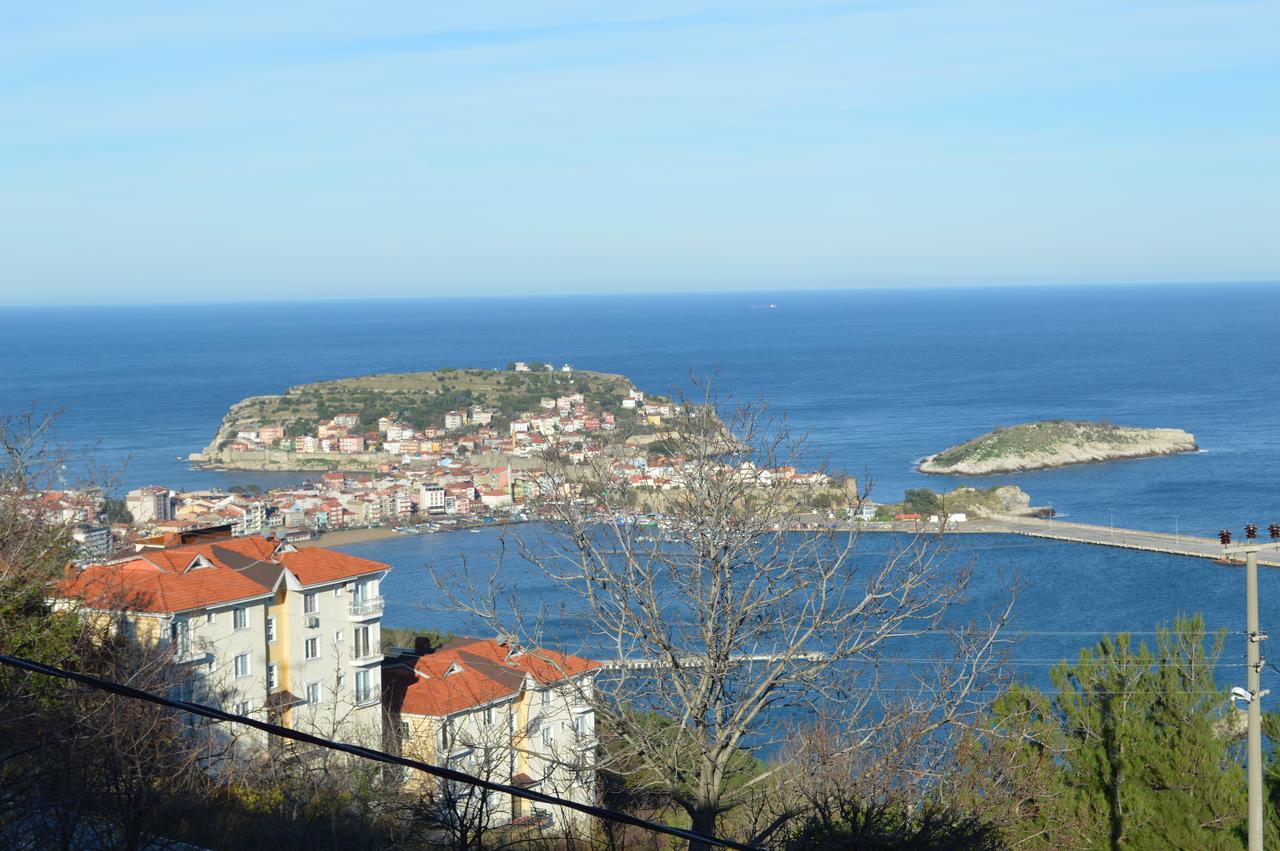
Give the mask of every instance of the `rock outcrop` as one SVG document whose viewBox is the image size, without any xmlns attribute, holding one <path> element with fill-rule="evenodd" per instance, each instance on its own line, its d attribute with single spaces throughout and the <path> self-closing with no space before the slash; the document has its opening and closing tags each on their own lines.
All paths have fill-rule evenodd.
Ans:
<svg viewBox="0 0 1280 851">
<path fill-rule="evenodd" d="M 1192 434 L 1174 428 L 1137 428 L 1095 422 L 1045 421 L 998 429 L 925 458 L 917 467 L 923 473 L 957 475 L 984 475 L 1054 468 L 1078 464 L 1142 458 L 1196 451 L 1198 447 Z"/>
</svg>

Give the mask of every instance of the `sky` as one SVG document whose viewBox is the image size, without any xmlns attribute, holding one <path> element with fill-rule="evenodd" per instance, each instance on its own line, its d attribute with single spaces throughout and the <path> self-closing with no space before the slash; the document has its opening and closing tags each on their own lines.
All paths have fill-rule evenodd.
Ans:
<svg viewBox="0 0 1280 851">
<path fill-rule="evenodd" d="M 1280 4 L 1273 2 L 959 2 L 426 2 L 19 3 L 0 0 L 0 305 L 841 288 L 857 287 L 1280 280 Z"/>
</svg>

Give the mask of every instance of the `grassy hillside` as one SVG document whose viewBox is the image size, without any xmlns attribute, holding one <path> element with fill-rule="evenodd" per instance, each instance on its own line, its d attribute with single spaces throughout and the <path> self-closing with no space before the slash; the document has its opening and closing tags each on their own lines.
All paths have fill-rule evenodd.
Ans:
<svg viewBox="0 0 1280 851">
<path fill-rule="evenodd" d="M 1106 422 L 1089 422 L 1058 420 L 1050 420 L 999 428 L 941 452 L 933 460 L 938 466 L 947 467 L 965 463 L 1052 453 L 1060 449 L 1085 443 L 1099 442 L 1119 447 L 1141 443 L 1145 438 L 1143 430 L 1117 426 Z"/>
<path fill-rule="evenodd" d="M 621 403 L 632 383 L 623 376 L 577 370 L 570 375 L 558 372 L 522 372 L 473 369 L 446 369 L 431 372 L 380 374 L 295 386 L 278 396 L 253 397 L 234 407 L 224 422 L 223 432 L 233 432 L 237 427 L 255 424 L 283 424 L 291 434 L 310 433 L 318 422 L 345 411 L 359 414 L 363 428 L 374 429 L 379 418 L 390 415 L 419 429 L 441 425 L 445 412 L 481 405 L 495 412 L 495 424 L 501 428 L 515 414 L 538 407 L 540 399 L 581 392 L 590 408 L 623 415 Z"/>
</svg>

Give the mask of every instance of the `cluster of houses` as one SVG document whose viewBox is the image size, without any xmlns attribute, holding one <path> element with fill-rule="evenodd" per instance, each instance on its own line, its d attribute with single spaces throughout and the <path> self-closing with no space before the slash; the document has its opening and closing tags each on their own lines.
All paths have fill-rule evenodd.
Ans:
<svg viewBox="0 0 1280 851">
<path fill-rule="evenodd" d="M 445 412 L 441 424 L 418 429 L 391 414 L 366 427 L 358 413 L 344 412 L 318 423 L 313 434 L 292 434 L 281 424 L 254 424 L 241 427 L 224 448 L 233 453 L 280 451 L 311 455 L 382 456 L 385 461 L 405 464 L 435 462 L 441 459 L 496 453 L 525 458 L 543 453 L 559 435 L 571 435 L 582 453 L 599 453 L 603 436 L 618 429 L 618 413 L 589 405 L 582 392 L 541 399 L 537 409 L 500 416 L 507 426 L 503 431 L 495 427 L 499 413 L 481 406 Z M 643 391 L 631 387 L 620 403 L 624 413 L 639 427 L 658 427 L 679 411 L 668 401 L 646 401 Z"/>
<path fill-rule="evenodd" d="M 274 536 L 233 536 L 198 532 L 135 545 L 133 550 L 110 560 L 69 567 L 53 598 L 56 607 L 73 607 L 123 638 L 169 651 L 178 696 L 328 738 L 381 748 L 504 783 L 588 804 L 596 800 L 596 776 L 593 683 L 600 664 L 581 657 L 513 644 L 510 640 L 455 639 L 437 647 L 420 638 L 413 647 L 385 647 L 382 637 L 383 585 L 390 565 L 316 547 L 304 548 Z M 576 811 L 555 807 L 534 809 L 516 795 L 490 795 L 484 815 L 493 824 L 534 822 L 572 828 L 580 817 Z M 242 759 L 267 758 L 278 743 L 257 730 L 225 729 Z M 412 771 L 400 779 L 407 789 L 433 793 L 443 807 L 474 806 L 473 796 L 454 797 L 428 775 Z"/>
</svg>

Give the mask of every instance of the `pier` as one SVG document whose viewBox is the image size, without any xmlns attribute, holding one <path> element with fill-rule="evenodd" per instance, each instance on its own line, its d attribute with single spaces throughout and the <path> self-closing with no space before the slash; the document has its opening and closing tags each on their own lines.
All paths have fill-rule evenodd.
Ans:
<svg viewBox="0 0 1280 851">
<path fill-rule="evenodd" d="M 1068 522 L 1050 518 L 1031 518 L 1003 515 L 983 519 L 967 531 L 1016 534 L 1029 537 L 1174 555 L 1228 561 L 1223 554 L 1223 547 L 1217 538 L 1205 538 L 1102 525 Z M 1273 554 L 1259 554 L 1258 564 L 1280 568 L 1280 558 Z M 1243 565 L 1243 559 L 1237 554 L 1230 557 L 1230 563 Z"/>
</svg>

